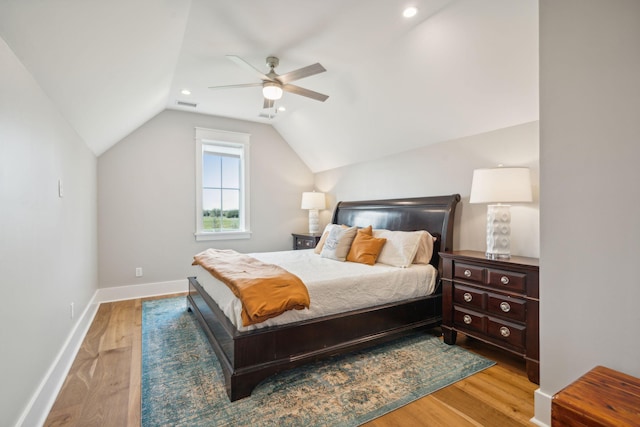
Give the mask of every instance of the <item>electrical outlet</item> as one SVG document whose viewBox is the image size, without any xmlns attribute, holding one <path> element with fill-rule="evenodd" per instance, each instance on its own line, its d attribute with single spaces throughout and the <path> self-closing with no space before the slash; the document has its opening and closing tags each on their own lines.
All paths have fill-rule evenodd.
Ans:
<svg viewBox="0 0 640 427">
<path fill-rule="evenodd" d="M 136 277 L 142 277 L 143 275 L 143 271 L 141 267 L 139 267 L 135 269 L 135 273 Z"/>
<path fill-rule="evenodd" d="M 71 302 L 70 305 L 70 318 L 73 319 L 74 317 L 74 302 Z"/>
</svg>

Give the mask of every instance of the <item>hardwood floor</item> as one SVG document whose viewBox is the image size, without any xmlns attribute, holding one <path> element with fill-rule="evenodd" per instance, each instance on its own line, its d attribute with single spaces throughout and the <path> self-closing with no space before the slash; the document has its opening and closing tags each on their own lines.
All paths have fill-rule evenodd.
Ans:
<svg viewBox="0 0 640 427">
<path fill-rule="evenodd" d="M 101 305 L 46 421 L 44 426 L 140 426 L 141 367 L 141 325 L 142 299 L 106 303 Z M 529 420 L 533 415 L 533 393 L 539 387 L 527 380 L 523 361 L 512 355 L 459 334 L 458 345 L 495 361 L 497 365 L 422 398 L 397 410 L 366 424 L 370 427 L 418 425 L 431 426 L 531 426 Z"/>
</svg>

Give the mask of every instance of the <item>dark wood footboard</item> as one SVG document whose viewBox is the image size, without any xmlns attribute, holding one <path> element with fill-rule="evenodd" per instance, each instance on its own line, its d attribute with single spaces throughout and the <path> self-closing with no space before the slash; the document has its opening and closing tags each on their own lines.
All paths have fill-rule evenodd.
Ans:
<svg viewBox="0 0 640 427">
<path fill-rule="evenodd" d="M 396 338 L 417 328 L 438 326 L 442 318 L 442 301 L 440 292 L 424 298 L 411 299 L 400 304 L 388 304 L 286 325 L 243 332 L 237 331 L 215 303 L 202 288 L 195 277 L 190 277 L 188 303 L 204 330 L 218 358 L 224 375 L 226 391 L 231 401 L 249 396 L 256 385 L 266 378 L 278 372 L 322 358 L 345 353 Z"/>
</svg>

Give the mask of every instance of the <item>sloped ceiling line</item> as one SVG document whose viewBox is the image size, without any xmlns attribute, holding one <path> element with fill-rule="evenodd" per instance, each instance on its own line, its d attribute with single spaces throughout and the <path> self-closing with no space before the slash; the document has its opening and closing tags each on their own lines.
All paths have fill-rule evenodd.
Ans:
<svg viewBox="0 0 640 427">
<path fill-rule="evenodd" d="M 200 113 L 272 124 L 314 173 L 434 143 L 538 120 L 538 12 L 536 0 L 415 0 L 419 13 L 412 21 L 402 17 L 399 3 L 382 0 L 327 1 L 303 0 L 236 1 L 232 0 L 114 0 L 106 3 L 93 0 L 70 3 L 6 0 L 0 4 L 0 34 L 97 156 L 165 108 L 192 111 L 176 102 L 196 103 Z M 273 54 L 280 58 L 279 74 L 320 61 L 328 72 L 302 79 L 299 85 L 331 96 L 324 104 L 288 92 L 276 105 L 286 107 L 286 112 L 264 115 L 259 87 L 210 91 L 209 86 L 254 82 L 254 78 L 224 57 L 228 54 L 238 55 L 256 67 L 265 67 L 265 57 Z M 181 95 L 181 89 L 190 89 L 191 95 Z"/>
</svg>

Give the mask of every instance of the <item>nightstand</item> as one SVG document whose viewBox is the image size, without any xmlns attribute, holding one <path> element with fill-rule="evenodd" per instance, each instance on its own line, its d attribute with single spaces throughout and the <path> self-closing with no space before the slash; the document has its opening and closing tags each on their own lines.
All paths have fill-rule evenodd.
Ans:
<svg viewBox="0 0 640 427">
<path fill-rule="evenodd" d="M 452 345 L 456 343 L 457 331 L 521 356 L 525 359 L 528 378 L 534 383 L 539 384 L 539 275 L 538 258 L 514 257 L 507 260 L 497 260 L 487 259 L 484 253 L 475 251 L 440 252 L 443 265 L 442 281 L 443 287 L 443 312 L 442 329 L 445 343 Z"/>
<path fill-rule="evenodd" d="M 293 239 L 293 250 L 306 249 L 311 249 L 315 248 L 321 237 L 321 234 L 299 233 L 292 233 Z"/>
</svg>

